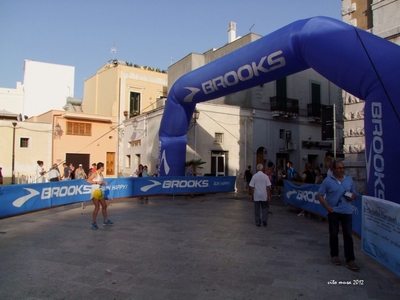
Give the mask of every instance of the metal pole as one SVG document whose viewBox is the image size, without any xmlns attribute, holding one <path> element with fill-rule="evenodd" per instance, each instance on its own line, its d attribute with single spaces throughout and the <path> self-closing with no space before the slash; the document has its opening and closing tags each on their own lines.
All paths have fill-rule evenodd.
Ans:
<svg viewBox="0 0 400 300">
<path fill-rule="evenodd" d="M 13 128 L 13 140 L 12 157 L 12 173 L 11 184 L 15 184 L 15 133 L 17 122 L 12 122 Z"/>
<path fill-rule="evenodd" d="M 244 135 L 245 144 L 244 147 L 245 147 L 244 150 L 244 168 L 242 169 L 246 170 L 247 168 L 247 164 L 248 166 L 247 161 L 247 117 L 245 118 Z"/>
<path fill-rule="evenodd" d="M 333 104 L 333 124 L 334 128 L 333 126 L 334 144 L 334 161 L 336 161 L 336 142 L 337 144 L 336 135 L 336 117 L 335 104 Z"/>
<path fill-rule="evenodd" d="M 197 149 L 196 140 L 196 129 L 197 121 L 195 117 L 194 119 L 194 147 L 193 160 L 197 159 L 196 158 Z"/>
</svg>

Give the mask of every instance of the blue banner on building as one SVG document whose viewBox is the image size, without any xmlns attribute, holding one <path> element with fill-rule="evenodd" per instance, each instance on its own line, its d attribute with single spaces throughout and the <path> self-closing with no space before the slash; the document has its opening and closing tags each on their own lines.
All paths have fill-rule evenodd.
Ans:
<svg viewBox="0 0 400 300">
<path fill-rule="evenodd" d="M 92 187 L 84 180 L 71 180 L 65 181 L 44 183 L 11 185 L 0 187 L 0 218 L 57 206 L 87 201 L 91 200 L 91 193 Z M 174 177 L 153 177 L 131 178 L 105 179 L 109 184 L 102 187 L 105 199 L 123 198 L 139 196 L 160 195 L 171 195 L 201 193 L 217 193 L 234 191 L 235 185 L 235 177 L 231 176 L 223 177 L 181 177 L 178 176 Z"/>
<path fill-rule="evenodd" d="M 284 201 L 294 206 L 309 212 L 322 216 L 327 217 L 327 212 L 323 206 L 320 203 L 317 196 L 318 190 L 320 185 L 316 184 L 309 184 L 297 185 L 290 181 L 286 180 L 284 182 Z M 361 213 L 362 197 L 358 194 L 356 199 L 352 203 L 353 209 L 352 228 L 355 233 L 360 236 L 361 234 Z"/>
</svg>

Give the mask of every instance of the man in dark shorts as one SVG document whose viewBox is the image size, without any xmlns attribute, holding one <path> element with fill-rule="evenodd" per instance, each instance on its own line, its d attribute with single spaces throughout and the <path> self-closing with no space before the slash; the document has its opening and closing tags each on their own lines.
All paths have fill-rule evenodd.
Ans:
<svg viewBox="0 0 400 300">
<path fill-rule="evenodd" d="M 244 192 L 245 192 L 249 191 L 249 195 L 250 194 L 249 185 L 250 182 L 252 178 L 253 174 L 252 169 L 251 171 L 251 166 L 250 164 L 247 168 L 247 169 L 244 173 Z"/>
</svg>

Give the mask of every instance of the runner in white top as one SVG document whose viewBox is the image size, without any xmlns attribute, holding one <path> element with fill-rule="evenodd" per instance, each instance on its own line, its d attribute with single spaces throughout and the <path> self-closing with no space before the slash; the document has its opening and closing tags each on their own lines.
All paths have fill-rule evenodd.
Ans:
<svg viewBox="0 0 400 300">
<path fill-rule="evenodd" d="M 99 162 L 97 165 L 97 170 L 91 174 L 87 180 L 88 183 L 92 185 L 92 189 L 91 196 L 94 206 L 93 217 L 91 227 L 92 225 L 92 229 L 98 229 L 97 222 L 96 224 L 97 215 L 100 209 L 100 204 L 102 207 L 102 213 L 104 221 L 103 220 L 103 225 L 114 225 L 107 217 L 107 205 L 102 192 L 101 185 L 108 185 L 108 182 L 104 181 L 104 177 L 102 173 L 104 170 L 104 163 Z"/>
</svg>

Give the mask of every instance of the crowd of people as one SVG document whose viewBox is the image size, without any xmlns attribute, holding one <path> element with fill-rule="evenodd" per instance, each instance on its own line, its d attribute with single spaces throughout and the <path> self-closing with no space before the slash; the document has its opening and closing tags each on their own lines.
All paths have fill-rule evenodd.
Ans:
<svg viewBox="0 0 400 300">
<path fill-rule="evenodd" d="M 89 172 L 88 171 L 88 175 L 82 165 L 80 163 L 76 169 L 73 163 L 68 164 L 64 162 L 62 165 L 60 171 L 60 165 L 55 163 L 52 166 L 47 172 L 44 166 L 44 161 L 38 160 L 37 162 L 35 183 L 40 183 L 48 181 L 52 182 L 64 180 L 68 180 L 79 179 L 84 180 L 88 178 L 92 173 L 96 171 L 97 168 L 95 163 L 92 164 L 91 168 L 88 168 Z"/>
<path fill-rule="evenodd" d="M 286 164 L 286 169 L 284 169 L 282 165 L 278 164 L 276 168 L 274 163 L 270 161 L 267 164 L 265 168 L 264 173 L 268 176 L 271 183 L 271 192 L 274 196 L 276 191 L 279 198 L 280 198 L 283 192 L 283 181 L 288 180 L 306 184 L 321 184 L 325 178 L 332 174 L 332 163 L 326 164 L 327 172 L 324 177 L 319 167 L 313 168 L 311 163 L 307 162 L 304 167 L 304 171 L 300 175 L 293 166 L 293 164 L 290 160 Z M 253 173 L 250 164 L 245 171 L 243 176 L 244 184 L 244 192 L 250 194 L 249 186 Z"/>
</svg>

